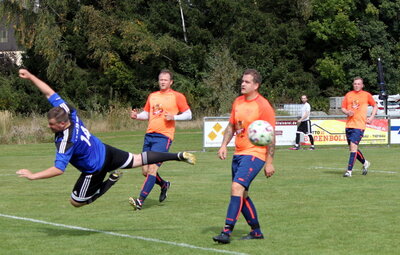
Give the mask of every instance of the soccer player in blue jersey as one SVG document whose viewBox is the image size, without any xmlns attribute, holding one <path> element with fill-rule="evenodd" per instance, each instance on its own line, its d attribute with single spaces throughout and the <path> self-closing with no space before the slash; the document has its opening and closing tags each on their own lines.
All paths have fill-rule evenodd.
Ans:
<svg viewBox="0 0 400 255">
<path fill-rule="evenodd" d="M 55 133 L 56 157 L 54 165 L 49 168 L 39 172 L 33 173 L 27 169 L 21 169 L 16 172 L 19 176 L 32 180 L 42 179 L 54 177 L 63 174 L 69 162 L 82 173 L 76 183 L 73 189 L 70 200 L 71 204 L 76 207 L 80 207 L 91 203 L 101 196 L 115 184 L 119 179 L 122 173 L 116 169 L 125 169 L 172 160 L 183 161 L 190 164 L 195 164 L 196 159 L 194 155 L 187 152 L 172 153 L 152 152 L 150 151 L 139 154 L 134 154 L 123 151 L 103 143 L 86 129 L 82 121 L 78 116 L 76 110 L 69 105 L 47 84 L 25 69 L 19 69 L 19 76 L 24 79 L 30 80 L 47 98 L 53 107 L 47 114 L 49 128 Z M 108 172 L 111 172 L 107 180 L 104 180 Z"/>
</svg>

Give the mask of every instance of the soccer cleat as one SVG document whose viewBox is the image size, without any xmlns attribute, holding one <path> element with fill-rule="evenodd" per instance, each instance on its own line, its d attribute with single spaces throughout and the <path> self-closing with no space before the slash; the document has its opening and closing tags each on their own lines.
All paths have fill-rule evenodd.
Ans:
<svg viewBox="0 0 400 255">
<path fill-rule="evenodd" d="M 142 208 L 142 203 L 139 199 L 135 199 L 131 197 L 129 197 L 129 202 L 134 209 L 135 210 L 141 210 Z"/>
<path fill-rule="evenodd" d="M 109 180 L 116 182 L 123 176 L 123 172 L 118 170 L 114 170 L 116 171 L 111 172 L 109 176 Z"/>
<path fill-rule="evenodd" d="M 367 175 L 368 171 L 369 166 L 370 168 L 371 163 L 368 161 L 366 159 L 364 165 L 363 163 L 362 171 L 362 175 Z"/>
<path fill-rule="evenodd" d="M 248 235 L 244 236 L 241 238 L 240 239 L 240 240 L 244 240 L 259 239 L 264 239 L 264 238 L 263 234 L 261 234 L 257 235 L 256 233 L 252 232 L 251 231 Z"/>
<path fill-rule="evenodd" d="M 181 155 L 180 156 L 181 160 L 189 164 L 193 164 L 192 165 L 196 164 L 196 159 L 195 155 L 188 152 L 183 152 L 179 154 Z"/>
<path fill-rule="evenodd" d="M 222 232 L 218 235 L 213 237 L 213 240 L 216 242 L 224 244 L 229 244 L 230 242 L 230 235 L 224 232 Z"/>
<path fill-rule="evenodd" d="M 288 149 L 292 150 L 299 150 L 299 147 L 295 146 Z"/>
<path fill-rule="evenodd" d="M 161 192 L 159 198 L 159 202 L 163 202 L 167 197 L 167 192 L 171 185 L 172 184 L 168 181 L 166 181 L 165 185 L 161 188 Z"/>
<path fill-rule="evenodd" d="M 315 150 L 315 147 L 310 147 L 309 150 Z"/>
<path fill-rule="evenodd" d="M 352 176 L 352 172 L 350 171 L 346 171 L 343 176 L 344 177 L 351 177 Z"/>
</svg>

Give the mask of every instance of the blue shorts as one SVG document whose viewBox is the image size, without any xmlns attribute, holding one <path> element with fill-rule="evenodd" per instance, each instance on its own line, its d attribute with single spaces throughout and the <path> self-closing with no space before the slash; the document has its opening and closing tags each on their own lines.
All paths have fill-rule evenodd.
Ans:
<svg viewBox="0 0 400 255">
<path fill-rule="evenodd" d="M 232 181 L 240 184 L 245 187 L 246 190 L 248 190 L 250 185 L 253 180 L 261 170 L 265 164 L 265 161 L 253 156 L 249 155 L 234 155 L 232 162 Z"/>
<path fill-rule="evenodd" d="M 163 152 L 168 152 L 170 147 L 172 143 L 172 140 L 166 136 L 158 133 L 146 133 L 145 137 L 144 138 L 144 142 L 142 152 L 148 151 Z M 157 163 L 158 166 L 161 166 L 161 163 Z"/>
<path fill-rule="evenodd" d="M 346 133 L 347 143 L 350 145 L 351 142 L 357 145 L 359 144 L 364 134 L 364 130 L 360 129 L 350 128 L 346 128 Z"/>
</svg>

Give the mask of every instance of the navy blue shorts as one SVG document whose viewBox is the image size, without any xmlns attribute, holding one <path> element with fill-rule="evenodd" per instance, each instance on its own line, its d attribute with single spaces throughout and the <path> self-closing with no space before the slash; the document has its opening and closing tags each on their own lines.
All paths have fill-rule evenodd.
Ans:
<svg viewBox="0 0 400 255">
<path fill-rule="evenodd" d="M 146 133 L 145 137 L 144 138 L 144 142 L 142 152 L 148 151 L 163 152 L 168 152 L 170 147 L 172 144 L 172 140 L 166 136 L 162 134 L 156 133 Z M 157 163 L 158 166 L 161 166 L 161 163 Z"/>
<path fill-rule="evenodd" d="M 350 146 L 350 142 L 351 142 L 357 145 L 359 144 L 364 134 L 364 130 L 360 129 L 350 128 L 346 128 L 346 134 L 347 142 Z"/>
<path fill-rule="evenodd" d="M 248 190 L 250 185 L 253 180 L 262 169 L 266 162 L 254 156 L 248 155 L 234 155 L 232 162 L 232 181 L 240 184 L 245 187 L 246 190 Z"/>
</svg>

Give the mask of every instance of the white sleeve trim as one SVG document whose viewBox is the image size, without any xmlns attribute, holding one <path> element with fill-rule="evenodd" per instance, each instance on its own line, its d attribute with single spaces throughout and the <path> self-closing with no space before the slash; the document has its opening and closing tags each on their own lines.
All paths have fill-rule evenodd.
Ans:
<svg viewBox="0 0 400 255">
<path fill-rule="evenodd" d="M 192 113 L 190 109 L 189 109 L 184 112 L 180 114 L 176 115 L 174 115 L 174 120 L 191 120 L 192 118 Z"/>
</svg>

